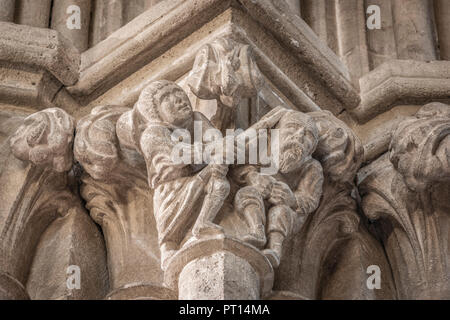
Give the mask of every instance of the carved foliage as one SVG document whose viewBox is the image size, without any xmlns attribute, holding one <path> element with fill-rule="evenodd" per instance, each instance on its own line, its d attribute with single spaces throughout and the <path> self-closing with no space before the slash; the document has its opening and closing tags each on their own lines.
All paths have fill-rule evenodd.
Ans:
<svg viewBox="0 0 450 320">
<path fill-rule="evenodd" d="M 64 172 L 71 169 L 73 162 L 72 143 L 73 141 L 75 124 L 73 118 L 64 111 L 57 108 L 52 108 L 33 114 L 25 119 L 23 124 L 11 138 L 10 143 L 11 149 L 15 156 L 20 159 L 25 161 L 29 161 L 35 165 L 48 165 L 58 172 Z"/>
<path fill-rule="evenodd" d="M 74 151 L 75 157 L 89 174 L 96 179 L 107 179 L 116 166 L 119 161 L 118 147 L 118 143 L 115 126 L 117 120 L 128 108 L 113 106 L 100 106 L 93 109 L 90 115 L 80 120 L 77 126 L 77 134 L 75 140 Z"/>
<path fill-rule="evenodd" d="M 59 216 L 64 216 L 70 208 L 79 205 L 78 200 L 67 187 L 67 177 L 66 172 L 71 168 L 73 163 L 71 150 L 74 130 L 74 120 L 62 110 L 54 108 L 42 111 L 27 117 L 24 122 L 10 139 L 11 152 L 7 157 L 7 161 L 3 164 L 0 177 L 0 184 L 9 186 L 0 190 L 0 271 L 8 274 L 24 285 L 27 277 L 36 246 L 42 234 L 50 224 Z M 25 161 L 25 163 L 18 161 L 15 157 Z"/>
<path fill-rule="evenodd" d="M 140 155 L 124 146 L 120 147 L 116 132 L 116 123 L 119 117 L 131 109 L 115 106 L 102 106 L 93 109 L 91 114 L 80 120 L 77 129 L 77 136 L 75 142 L 75 156 L 85 170 L 82 179 L 81 193 L 92 218 L 101 225 L 105 236 L 108 254 L 108 263 L 111 287 L 115 295 L 123 295 L 123 291 L 131 284 L 138 285 L 142 288 L 151 283 L 157 285 L 162 283 L 162 274 L 159 264 L 159 251 L 155 224 L 152 212 L 152 194 L 148 187 L 144 160 Z M 128 293 L 130 297 L 134 294 Z"/>
<path fill-rule="evenodd" d="M 376 231 L 384 243 L 393 271 L 399 298 L 448 298 L 450 293 L 449 269 L 450 261 L 448 236 L 449 224 L 448 210 L 450 206 L 449 195 L 450 125 L 449 106 L 434 103 L 425 106 L 414 116 L 401 122 L 393 135 L 389 155 L 383 156 L 361 171 L 359 188 L 362 196 L 362 207 L 366 216 L 375 221 Z"/>
<path fill-rule="evenodd" d="M 283 251 L 283 258 L 276 276 L 275 289 L 294 292 L 312 299 L 335 298 L 375 298 L 377 293 L 368 291 L 365 285 L 367 266 L 373 264 L 384 266 L 383 270 L 388 270 L 381 247 L 377 243 L 367 232 L 357 212 L 356 203 L 351 194 L 355 187 L 353 180 L 362 162 L 363 156 L 363 150 L 360 141 L 346 125 L 327 111 L 308 113 L 315 122 L 319 130 L 319 142 L 313 156 L 319 160 L 324 170 L 324 176 L 323 195 L 318 208 L 308 218 L 300 231 L 289 239 Z M 386 275 L 387 281 L 383 291 L 380 295 L 389 295 L 390 283 L 389 271 Z"/>
</svg>

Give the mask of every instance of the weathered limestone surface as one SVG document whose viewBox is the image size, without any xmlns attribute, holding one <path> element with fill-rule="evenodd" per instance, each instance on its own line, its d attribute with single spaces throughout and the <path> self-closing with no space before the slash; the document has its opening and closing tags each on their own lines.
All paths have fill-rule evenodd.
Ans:
<svg viewBox="0 0 450 320">
<path fill-rule="evenodd" d="M 437 0 L 434 2 L 435 8 L 435 14 L 438 34 L 439 42 L 439 46 L 440 58 L 443 60 L 450 60 L 450 22 L 447 18 L 450 14 L 450 2 L 443 0 Z"/>
<path fill-rule="evenodd" d="M 86 211 L 80 207 L 72 209 L 63 217 L 57 219 L 50 225 L 42 236 L 36 251 L 36 255 L 31 268 L 26 287 L 31 299 L 42 300 L 96 300 L 105 298 L 108 288 L 108 278 L 105 246 L 103 238 L 97 227 L 89 217 Z M 67 283 L 71 271 L 70 266 L 76 266 L 80 268 L 80 288 L 68 288 Z"/>
<path fill-rule="evenodd" d="M 91 0 L 58 0 L 60 1 L 55 1 L 52 10 L 52 16 L 51 25 L 52 29 L 56 30 L 69 40 L 77 48 L 79 52 L 83 52 L 88 48 L 89 40 L 89 34 L 88 32 L 90 24 L 91 8 Z"/>
<path fill-rule="evenodd" d="M 64 85 L 71 85 L 77 82 L 79 73 L 80 55 L 70 42 L 60 34 L 53 30 L 39 28 L 35 28 L 9 23 L 0 22 L 0 60 L 10 63 L 21 65 L 29 65 L 44 69 L 51 73 L 54 76 Z"/>
<path fill-rule="evenodd" d="M 295 0 L 182 0 L 102 0 L 20 1 L 0 0 L 0 227 L 0 299 L 118 300 L 203 299 L 450 299 L 450 202 L 450 99 L 448 1 L 408 0 Z M 380 6 L 381 29 L 369 30 L 366 25 L 368 5 Z M 67 29 L 68 5 L 80 6 L 81 30 Z"/>
<path fill-rule="evenodd" d="M 448 90 L 450 83 L 450 63 L 447 61 L 439 61 L 425 62 L 409 60 L 393 60 L 383 64 L 365 76 L 360 79 L 362 101 L 360 105 L 351 112 L 359 122 L 364 123 L 376 116 L 383 113 L 395 106 L 408 104 L 415 105 L 420 105 L 435 100 L 446 102 L 450 102 L 450 95 Z"/>
<path fill-rule="evenodd" d="M 20 0 L 19 3 L 18 10 L 16 16 L 16 20 L 18 24 L 28 25 L 34 27 L 45 28 L 49 27 L 50 18 L 51 0 L 43 0 L 39 1 L 31 0 Z"/>
<path fill-rule="evenodd" d="M 12 22 L 14 18 L 15 4 L 16 1 L 14 0 L 1 0 L 0 3 L 0 21 L 5 21 Z"/>
<path fill-rule="evenodd" d="M 433 29 L 429 1 L 425 0 L 392 0 L 393 19 L 395 20 L 394 31 L 397 47 L 398 59 L 407 59 L 423 61 L 430 61 L 436 59 L 436 51 L 433 34 Z"/>
<path fill-rule="evenodd" d="M 120 0 L 103 0 L 101 1 L 95 1 L 95 5 L 94 12 L 92 18 L 92 33 L 90 36 L 90 42 L 91 46 L 95 45 L 106 38 L 109 35 L 118 29 L 123 25 L 123 13 L 124 1 Z"/>
</svg>

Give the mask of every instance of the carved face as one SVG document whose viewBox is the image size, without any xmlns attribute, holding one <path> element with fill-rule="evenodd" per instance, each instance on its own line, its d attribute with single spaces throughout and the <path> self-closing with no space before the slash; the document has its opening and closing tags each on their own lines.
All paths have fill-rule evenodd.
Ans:
<svg viewBox="0 0 450 320">
<path fill-rule="evenodd" d="M 311 127 L 311 123 L 307 123 L 308 116 L 304 114 L 295 112 L 296 113 L 289 113 L 281 119 L 277 127 L 280 131 L 280 159 L 279 168 L 282 173 L 289 173 L 299 168 L 311 155 L 314 151 L 317 145 L 317 132 Z"/>
<path fill-rule="evenodd" d="M 169 94 L 163 96 L 160 103 L 160 113 L 163 120 L 174 125 L 179 126 L 183 126 L 191 117 L 192 119 L 193 111 L 189 99 L 185 92 L 182 89 L 176 88 Z"/>
</svg>

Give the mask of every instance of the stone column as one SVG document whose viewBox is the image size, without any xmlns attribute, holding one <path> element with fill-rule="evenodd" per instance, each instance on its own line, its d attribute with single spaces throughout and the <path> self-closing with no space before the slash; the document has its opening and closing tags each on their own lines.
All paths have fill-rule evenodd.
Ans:
<svg viewBox="0 0 450 320">
<path fill-rule="evenodd" d="M 107 249 L 110 286 L 110 291 L 106 298 L 110 300 L 174 299 L 175 295 L 172 291 L 163 286 L 163 273 L 160 267 L 160 253 L 158 243 L 155 218 L 152 212 L 152 192 L 149 191 L 145 167 L 143 163 L 136 162 L 136 154 L 124 148 L 119 161 L 118 146 L 116 139 L 116 123 L 118 118 L 129 109 L 115 106 L 100 106 L 92 110 L 91 114 L 83 118 L 78 122 L 77 133 L 74 144 L 74 155 L 78 162 L 82 165 L 85 172 L 82 177 L 81 196 L 86 200 L 86 206 L 95 222 L 102 227 Z"/>
<path fill-rule="evenodd" d="M 319 38 L 325 42 L 327 42 L 327 33 L 326 18 L 325 20 L 326 13 L 325 0 L 318 0 L 314 1 L 310 0 L 303 0 L 301 4 L 302 6 L 302 17 L 305 21 L 311 28 Z"/>
<path fill-rule="evenodd" d="M 49 28 L 49 22 L 51 7 L 51 0 L 42 0 L 38 1 L 34 0 L 21 0 L 19 4 L 16 21 L 19 24 L 27 25 L 35 27 L 45 28 Z"/>
<path fill-rule="evenodd" d="M 163 0 L 147 0 L 147 8 L 149 8 L 157 4 Z"/>
<path fill-rule="evenodd" d="M 397 58 L 397 52 L 393 23 L 392 8 L 391 0 L 365 0 L 365 12 L 369 6 L 374 5 L 380 7 L 381 29 L 366 29 L 369 57 L 370 69 L 373 69 L 386 61 Z"/>
<path fill-rule="evenodd" d="M 450 1 L 446 0 L 434 0 L 435 9 L 435 13 L 438 35 L 439 42 L 440 48 L 440 56 L 441 60 L 450 60 Z"/>
<path fill-rule="evenodd" d="M 136 17 L 144 12 L 150 7 L 154 4 L 152 3 L 157 1 L 153 0 L 127 0 L 124 9 L 124 17 L 125 23 L 127 23 Z"/>
<path fill-rule="evenodd" d="M 366 34 L 366 27 L 363 2 L 359 0 L 336 0 L 336 27 L 339 55 L 341 59 L 345 64 L 349 70 L 355 85 L 359 86 L 359 78 L 369 71 L 369 67 Z"/>
<path fill-rule="evenodd" d="M 92 46 L 105 39 L 112 33 L 118 29 L 124 24 L 123 17 L 123 12 L 124 4 L 123 0 L 95 0 L 95 6 L 92 21 L 92 32 L 90 41 Z"/>
<path fill-rule="evenodd" d="M 91 0 L 55 0 L 53 6 L 51 28 L 57 30 L 73 43 L 74 46 L 81 52 L 82 52 L 88 49 L 89 31 L 91 8 Z M 80 7 L 80 18 L 81 20 L 80 29 L 69 29 L 67 22 L 72 15 L 76 15 L 76 12 L 68 13 L 68 8 L 72 5 Z"/>
<path fill-rule="evenodd" d="M 300 0 L 286 0 L 286 1 L 289 5 L 291 8 L 293 12 L 299 16 L 301 15 L 301 5 Z"/>
<path fill-rule="evenodd" d="M 15 1 L 16 0 L 0 0 L 0 21 L 12 22 L 14 21 Z"/>
<path fill-rule="evenodd" d="M 335 53 L 337 53 L 336 28 L 336 16 L 335 3 L 327 0 L 301 0 L 301 11 L 302 17 L 320 39 L 326 43 Z"/>
<path fill-rule="evenodd" d="M 396 40 L 398 57 L 400 59 L 409 59 L 423 61 L 429 61 L 436 60 L 436 50 L 434 40 L 430 4 L 428 0 L 392 0 L 393 5 L 392 9 L 394 21 L 394 31 Z"/>
<path fill-rule="evenodd" d="M 183 300 L 256 300 L 265 297 L 272 289 L 274 274 L 271 264 L 259 250 L 238 240 L 224 236 L 208 239 L 196 240 L 186 245 L 172 257 L 165 272 L 165 283 L 174 290 L 178 290 L 178 299 Z"/>
</svg>

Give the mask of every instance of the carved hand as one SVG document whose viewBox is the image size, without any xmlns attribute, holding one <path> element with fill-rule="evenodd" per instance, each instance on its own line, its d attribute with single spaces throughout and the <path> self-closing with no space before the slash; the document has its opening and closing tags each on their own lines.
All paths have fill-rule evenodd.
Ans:
<svg viewBox="0 0 450 320">
<path fill-rule="evenodd" d="M 294 194 L 288 185 L 282 182 L 277 181 L 273 184 L 269 202 L 275 205 L 279 205 L 283 204 L 287 205 L 292 208 L 295 208 L 297 203 L 296 199 Z"/>
<path fill-rule="evenodd" d="M 257 172 L 250 172 L 247 177 L 247 180 L 246 178 L 248 184 L 254 187 L 262 194 L 263 198 L 267 198 L 271 193 L 273 184 L 277 182 L 276 181 L 273 177 L 267 175 L 263 175 Z"/>
</svg>

